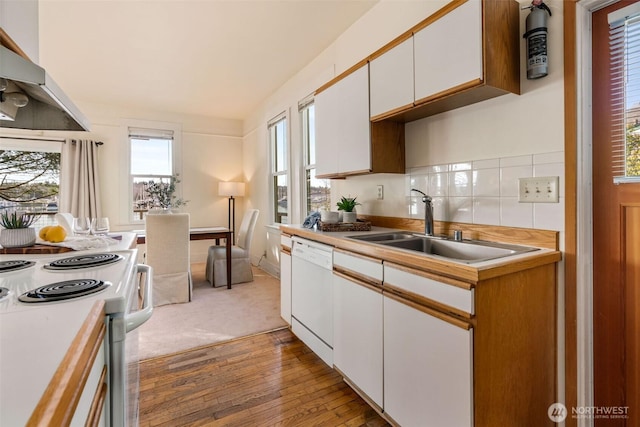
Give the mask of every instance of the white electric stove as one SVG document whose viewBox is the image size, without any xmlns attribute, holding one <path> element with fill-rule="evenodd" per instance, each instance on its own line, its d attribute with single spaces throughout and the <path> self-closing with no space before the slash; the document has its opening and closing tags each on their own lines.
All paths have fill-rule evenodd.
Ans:
<svg viewBox="0 0 640 427">
<path fill-rule="evenodd" d="M 100 299 L 105 301 L 106 320 L 108 325 L 105 344 L 96 364 L 107 364 L 109 373 L 109 394 L 104 411 L 103 424 L 111 426 L 137 425 L 137 336 L 134 330 L 151 317 L 152 307 L 151 293 L 152 288 L 150 267 L 137 264 L 137 249 L 115 251 L 81 251 L 52 255 L 36 255 L 22 254 L 0 255 L 0 425 L 24 425 L 94 302 Z M 140 310 L 138 294 L 139 272 L 145 273 L 144 292 L 145 299 Z"/>
</svg>

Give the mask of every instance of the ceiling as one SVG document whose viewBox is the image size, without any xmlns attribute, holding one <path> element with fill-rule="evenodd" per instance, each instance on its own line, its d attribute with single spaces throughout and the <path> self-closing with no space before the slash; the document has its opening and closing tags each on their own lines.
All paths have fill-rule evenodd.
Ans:
<svg viewBox="0 0 640 427">
<path fill-rule="evenodd" d="M 75 103 L 96 103 L 125 108 L 137 108 L 231 119 L 244 119 L 264 100 L 325 49 L 352 24 L 376 4 L 378 0 L 50 0 L 40 0 L 40 63 Z"/>
</svg>

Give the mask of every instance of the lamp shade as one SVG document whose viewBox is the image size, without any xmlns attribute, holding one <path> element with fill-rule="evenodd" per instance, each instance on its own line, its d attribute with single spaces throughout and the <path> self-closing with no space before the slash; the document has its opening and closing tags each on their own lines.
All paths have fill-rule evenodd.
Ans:
<svg viewBox="0 0 640 427">
<path fill-rule="evenodd" d="M 218 196 L 224 196 L 243 197 L 245 193 L 245 183 L 241 182 L 219 182 L 218 191 Z"/>
</svg>

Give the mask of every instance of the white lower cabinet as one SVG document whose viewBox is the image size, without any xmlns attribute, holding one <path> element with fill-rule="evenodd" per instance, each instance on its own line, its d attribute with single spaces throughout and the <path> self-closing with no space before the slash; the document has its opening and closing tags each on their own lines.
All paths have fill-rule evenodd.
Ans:
<svg viewBox="0 0 640 427">
<path fill-rule="evenodd" d="M 369 399 L 382 409 L 383 403 L 383 356 L 382 352 L 383 340 L 383 299 L 381 290 L 335 272 L 333 277 L 334 289 L 334 365 L 347 377 L 349 381 L 369 397 Z"/>
<path fill-rule="evenodd" d="M 403 427 L 464 427 L 473 425 L 473 350 L 473 330 L 460 327 L 463 322 L 457 321 L 455 325 L 444 320 L 429 313 L 414 304 L 408 305 L 397 297 L 384 295 L 384 411 L 395 421 Z"/>
</svg>

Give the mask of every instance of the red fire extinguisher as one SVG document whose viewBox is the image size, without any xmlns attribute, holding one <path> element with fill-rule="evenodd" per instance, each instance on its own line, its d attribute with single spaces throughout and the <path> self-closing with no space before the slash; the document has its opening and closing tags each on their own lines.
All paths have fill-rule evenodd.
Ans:
<svg viewBox="0 0 640 427">
<path fill-rule="evenodd" d="M 544 77 L 548 74 L 547 25 L 547 12 L 550 18 L 552 14 L 548 6 L 541 0 L 534 0 L 531 5 L 523 8 L 524 9 L 529 8 L 530 12 L 526 19 L 526 31 L 523 36 L 527 42 L 527 79 L 536 79 Z"/>
</svg>

